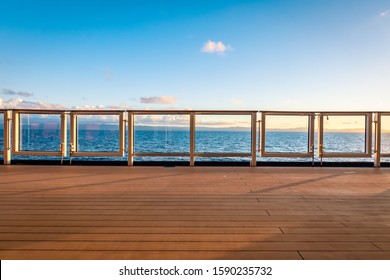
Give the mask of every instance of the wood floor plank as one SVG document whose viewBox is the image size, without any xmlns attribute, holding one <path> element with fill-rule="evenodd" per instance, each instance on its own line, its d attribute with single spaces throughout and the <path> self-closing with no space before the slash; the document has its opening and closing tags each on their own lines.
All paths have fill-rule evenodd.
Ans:
<svg viewBox="0 0 390 280">
<path fill-rule="evenodd" d="M 234 242 L 257 241 L 282 242 L 368 242 L 372 242 L 379 247 L 378 242 L 390 242 L 390 236 L 377 234 L 365 235 L 329 235 L 311 234 L 301 235 L 276 233 L 270 230 L 268 233 L 181 233 L 93 233 L 54 233 L 28 232 L 0 233 L 0 241 L 111 241 L 111 240 L 128 242 L 126 241 L 141 242 L 173 241 L 188 242 L 192 241 L 205 242 Z"/>
<path fill-rule="evenodd" d="M 92 259 L 99 260 L 217 260 L 221 259 L 226 260 L 302 260 L 301 256 L 295 251 L 219 251 L 159 251 L 155 250 L 151 251 L 79 251 L 45 251 L 41 250 L 33 251 L 5 250 L 7 251 L 0 251 L 0 259 L 44 260 L 50 259 L 65 260 L 74 259 L 81 260 L 85 259 L 88 260 Z"/>
<path fill-rule="evenodd" d="M 121 234 L 126 233 L 134 234 L 132 233 L 148 234 L 152 233 L 161 234 L 186 234 L 190 233 L 205 234 L 260 234 L 264 233 L 283 234 L 279 227 L 272 228 L 262 227 L 244 227 L 246 228 L 238 227 L 156 227 L 152 226 L 146 227 L 89 227 L 84 226 L 80 227 L 70 227 L 66 226 L 50 227 L 25 227 L 21 227 L 1 227 L 0 230 L 4 233 L 20 233 L 24 232 L 47 233 L 66 233 L 70 234 L 81 233 L 101 233 L 112 234 L 117 233 Z"/>
<path fill-rule="evenodd" d="M 390 260 L 390 252 L 379 251 L 373 252 L 375 251 L 299 251 L 299 252 L 305 260 Z"/>
<path fill-rule="evenodd" d="M 369 242 L 289 242 L 262 242 L 258 241 L 246 242 L 225 242 L 197 242 L 193 241 L 189 242 L 172 242 L 168 241 L 164 242 L 159 241 L 155 242 L 146 241 L 144 242 L 139 241 L 135 242 L 130 241 L 126 242 L 120 241 L 102 241 L 98 242 L 86 241 L 79 242 L 73 241 L 0 241 L 0 248 L 5 249 L 44 250 L 76 250 L 119 251 L 123 250 L 128 251 L 132 250 L 139 251 L 159 250 L 157 251 L 172 250 L 184 251 L 213 250 L 217 251 L 222 250 L 243 250 L 247 251 L 254 250 L 259 251 L 263 250 L 268 251 L 277 250 L 275 251 L 292 250 L 322 250 L 333 251 L 345 250 L 354 251 L 356 250 L 377 251 L 381 249 Z"/>
</svg>

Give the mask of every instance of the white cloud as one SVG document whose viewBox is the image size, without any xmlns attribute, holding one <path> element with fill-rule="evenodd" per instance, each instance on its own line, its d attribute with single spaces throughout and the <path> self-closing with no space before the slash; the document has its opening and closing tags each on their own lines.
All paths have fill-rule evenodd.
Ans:
<svg viewBox="0 0 390 280">
<path fill-rule="evenodd" d="M 140 98 L 140 102 L 146 104 L 173 104 L 176 102 L 176 98 L 172 96 L 162 96 L 158 97 L 154 96 L 155 97 L 142 97 Z"/>
<path fill-rule="evenodd" d="M 189 116 L 187 115 L 138 115 L 135 117 L 135 121 L 136 125 L 147 126 L 174 126 L 185 127 L 189 127 Z"/>
<path fill-rule="evenodd" d="M 49 103 L 41 102 L 26 101 L 20 98 L 13 98 L 6 101 L 1 99 L 0 100 L 0 108 L 3 109 L 42 109 L 55 110 L 57 109 L 62 110 L 66 109 L 65 107 L 59 104 L 53 104 Z"/>
<path fill-rule="evenodd" d="M 85 105 L 81 106 L 72 106 L 71 109 L 74 110 L 101 110 L 110 109 L 110 108 L 103 105 Z"/>
<path fill-rule="evenodd" d="M 380 13 L 381 18 L 382 17 L 385 17 L 390 15 L 390 10 L 387 10 Z"/>
<path fill-rule="evenodd" d="M 106 106 L 104 105 L 86 105 L 78 106 L 66 107 L 60 104 L 55 104 L 43 102 L 39 102 L 24 100 L 21 98 L 12 98 L 8 100 L 3 100 L 5 99 L 0 98 L 0 109 L 31 109 L 54 110 L 70 110 L 68 109 L 75 110 L 122 110 L 129 109 L 125 103 L 122 103 L 118 105 L 114 105 L 114 104 Z"/>
<path fill-rule="evenodd" d="M 122 103 L 118 105 L 112 104 L 107 106 L 107 109 L 114 110 L 119 110 L 117 109 L 122 110 L 127 109 L 127 105 L 124 103 Z"/>
<path fill-rule="evenodd" d="M 226 45 L 220 41 L 218 42 L 214 42 L 216 41 L 208 40 L 203 46 L 201 50 L 202 52 L 211 53 L 224 54 L 225 52 L 233 50 L 229 45 Z"/>
</svg>

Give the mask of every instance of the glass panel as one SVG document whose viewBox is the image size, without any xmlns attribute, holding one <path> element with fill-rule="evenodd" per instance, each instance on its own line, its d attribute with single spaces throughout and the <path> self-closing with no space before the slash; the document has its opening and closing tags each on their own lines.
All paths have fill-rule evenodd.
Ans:
<svg viewBox="0 0 390 280">
<path fill-rule="evenodd" d="M 390 116 L 388 115 L 382 115 L 381 120 L 381 131 L 382 135 L 381 140 L 381 153 L 383 153 L 390 154 Z"/>
<path fill-rule="evenodd" d="M 119 152 L 119 142 L 120 132 L 119 119 L 119 115 L 78 115 L 77 118 L 77 147 L 79 152 Z"/>
<path fill-rule="evenodd" d="M 196 118 L 195 141 L 195 151 L 198 153 L 251 153 L 251 116 L 242 116 L 238 115 L 236 116 L 226 115 L 228 116 L 220 115 L 197 115 Z"/>
<path fill-rule="evenodd" d="M 324 153 L 365 153 L 365 142 L 366 138 L 365 129 L 365 116 L 324 116 Z"/>
<path fill-rule="evenodd" d="M 20 151 L 45 151 L 54 152 L 60 150 L 61 136 L 61 119 L 60 115 L 42 114 L 20 114 Z"/>
<path fill-rule="evenodd" d="M 266 115 L 266 130 L 265 141 L 266 145 L 265 150 L 267 152 L 292 153 L 308 153 L 309 137 L 309 116 L 288 116 Z"/>
<path fill-rule="evenodd" d="M 190 153 L 190 133 L 189 122 L 190 118 L 189 115 L 136 115 L 134 125 L 134 151 L 137 153 Z M 168 158 L 164 158 L 164 160 L 168 160 Z"/>
</svg>

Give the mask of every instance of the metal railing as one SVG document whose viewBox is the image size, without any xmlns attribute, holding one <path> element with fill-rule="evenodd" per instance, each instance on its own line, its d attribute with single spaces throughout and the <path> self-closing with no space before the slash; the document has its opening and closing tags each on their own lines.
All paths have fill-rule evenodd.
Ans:
<svg viewBox="0 0 390 280">
<path fill-rule="evenodd" d="M 93 111 L 77 110 L 28 110 L 16 109 L 12 110 L 0 110 L 4 120 L 3 127 L 4 146 L 2 151 L 4 164 L 11 164 L 12 156 L 50 156 L 69 157 L 71 163 L 72 157 L 124 157 L 127 151 L 127 165 L 134 165 L 134 157 L 188 157 L 190 167 L 195 165 L 196 158 L 229 157 L 245 157 L 250 158 L 250 166 L 257 166 L 257 151 L 261 158 L 309 158 L 314 162 L 316 149 L 318 159 L 322 162 L 323 158 L 373 158 L 374 166 L 380 167 L 382 158 L 390 157 L 390 153 L 382 152 L 383 140 L 382 121 L 384 117 L 390 117 L 390 112 L 339 112 L 275 111 L 240 111 L 206 110 L 135 110 L 110 111 L 98 110 Z M 149 115 L 172 116 L 186 116 L 189 122 L 185 124 L 189 138 L 189 148 L 184 152 L 149 152 L 135 151 L 135 130 L 137 117 Z M 249 118 L 248 127 L 250 134 L 250 146 L 247 152 L 213 152 L 197 150 L 196 133 L 200 129 L 196 121 L 204 116 L 243 116 Z M 80 141 L 89 141 L 81 138 L 79 125 L 81 118 L 90 118 L 93 124 L 95 118 L 111 118 L 118 133 L 115 140 L 118 144 L 117 149 L 113 151 L 88 150 L 79 148 Z M 267 146 L 268 141 L 267 134 L 274 129 L 271 121 L 276 118 L 281 118 L 286 122 L 291 124 L 294 118 L 301 118 L 305 124 L 299 131 L 305 134 L 305 143 L 300 143 L 300 147 L 306 147 L 296 152 L 292 146 L 291 149 L 279 151 L 271 150 Z M 327 134 L 332 133 L 332 128 L 327 127 L 327 121 L 329 119 L 340 118 L 356 118 L 360 121 L 359 126 L 346 127 L 347 131 L 351 129 L 358 130 L 362 141 L 362 150 L 354 151 L 332 151 L 326 141 Z M 26 149 L 22 144 L 22 137 L 30 135 L 33 124 L 28 121 L 30 117 L 41 118 L 42 122 L 50 118 L 59 127 L 56 131 L 57 135 L 49 135 L 59 143 L 58 148 L 44 149 Z M 27 116 L 27 123 L 22 121 Z M 68 129 L 69 122 L 69 140 L 67 135 Z M 315 121 L 316 117 L 318 121 L 316 128 Z M 126 127 L 127 129 L 127 146 L 126 143 Z M 317 147 L 314 141 L 317 136 Z M 257 121 L 259 113 L 261 118 Z"/>
<path fill-rule="evenodd" d="M 1 148 L 0 146 L 0 153 L 1 155 L 2 153 L 3 157 L 4 164 L 10 164 L 11 162 L 11 145 L 10 141 L 11 135 L 11 121 L 12 117 L 11 115 L 11 111 L 7 110 L 0 110 L 0 113 L 3 117 L 3 144 Z"/>
<path fill-rule="evenodd" d="M 128 111 L 128 165 L 133 165 L 134 157 L 189 157 L 190 166 L 194 166 L 196 157 L 251 157 L 250 165 L 255 167 L 256 163 L 256 121 L 257 111 L 190 111 L 178 110 L 176 111 Z M 185 115 L 189 116 L 189 124 L 190 143 L 189 152 L 174 152 L 176 153 L 168 152 L 149 153 L 135 152 L 134 149 L 134 132 L 135 124 L 134 120 L 137 115 Z M 250 152 L 246 153 L 242 153 L 234 152 L 230 153 L 224 152 L 196 152 L 196 117 L 200 115 L 218 115 L 241 116 L 251 116 L 251 143 Z"/>
<path fill-rule="evenodd" d="M 382 134 L 383 136 L 382 127 L 382 121 L 383 117 L 389 117 L 390 119 L 390 112 L 376 112 L 374 115 L 374 134 L 375 140 L 374 157 L 375 167 L 379 167 L 381 162 L 381 158 L 388 158 L 390 157 L 390 153 L 388 152 L 382 152 Z"/>
<path fill-rule="evenodd" d="M 125 124 L 126 120 L 124 111 L 71 111 L 69 115 L 70 115 L 70 160 L 73 157 L 123 157 L 125 153 Z M 86 117 L 101 116 L 106 116 L 117 117 L 117 121 L 119 132 L 118 147 L 117 151 L 108 151 L 80 150 L 79 145 L 79 141 L 80 141 L 78 125 L 79 123 L 79 117 L 83 117 L 82 116 Z M 89 140 L 84 139 L 85 142 Z"/>
<path fill-rule="evenodd" d="M 311 112 L 291 112 L 269 111 L 261 111 L 261 119 L 259 122 L 259 140 L 259 150 L 261 157 L 284 157 L 307 158 L 312 158 L 312 161 L 314 161 L 314 148 L 315 126 L 314 128 L 315 113 Z M 285 117 L 303 117 L 307 118 L 307 125 L 306 129 L 307 137 L 307 141 L 306 146 L 307 148 L 305 152 L 289 152 L 285 151 L 275 152 L 270 152 L 266 150 L 267 144 L 266 139 L 267 125 L 267 118 L 272 116 Z"/>
<path fill-rule="evenodd" d="M 319 158 L 339 157 L 348 158 L 357 158 L 372 157 L 372 113 L 368 112 L 322 112 L 317 114 L 318 118 L 318 152 Z M 364 117 L 364 128 L 363 126 L 364 134 L 364 150 L 361 152 L 327 152 L 326 146 L 324 143 L 324 137 L 326 133 L 324 125 L 324 117 L 328 118 L 333 116 L 340 117 Z"/>
<path fill-rule="evenodd" d="M 63 158 L 66 154 L 67 127 L 66 118 L 67 112 L 62 111 L 44 110 L 12 110 L 12 155 L 37 156 L 59 156 Z M 26 125 L 21 122 L 22 115 L 27 115 L 28 119 L 29 120 L 31 115 L 36 116 L 48 115 L 55 116 L 59 119 L 60 125 L 59 134 L 59 142 L 58 149 L 52 150 L 27 150 L 22 147 L 22 143 L 23 131 L 22 126 Z M 27 124 L 28 136 L 30 131 L 30 124 L 29 122 Z M 5 142 L 10 142 L 8 138 Z"/>
</svg>

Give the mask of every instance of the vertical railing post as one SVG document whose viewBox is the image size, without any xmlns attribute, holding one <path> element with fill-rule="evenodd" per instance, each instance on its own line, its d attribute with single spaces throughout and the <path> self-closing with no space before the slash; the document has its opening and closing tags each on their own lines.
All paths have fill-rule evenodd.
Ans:
<svg viewBox="0 0 390 280">
<path fill-rule="evenodd" d="M 65 112 L 61 113 L 61 131 L 60 135 L 61 139 L 60 147 L 61 155 L 61 164 L 63 161 L 64 157 L 66 157 L 67 151 L 67 114 L 68 113 Z"/>
<path fill-rule="evenodd" d="M 310 116 L 309 114 L 309 147 L 308 152 L 311 154 L 312 158 L 312 165 L 314 165 L 314 159 L 315 135 L 315 114 L 311 114 Z"/>
<path fill-rule="evenodd" d="M 257 129 L 257 112 L 251 114 L 251 160 L 250 164 L 253 168 L 254 167 L 257 165 L 256 151 Z"/>
<path fill-rule="evenodd" d="M 11 164 L 11 129 L 12 111 L 10 110 L 6 110 L 4 113 L 4 135 L 3 133 L 4 141 L 4 153 L 3 155 L 4 165 L 8 165 Z"/>
<path fill-rule="evenodd" d="M 259 142 L 260 140 L 260 156 L 263 156 L 265 152 L 265 145 L 266 127 L 266 114 L 265 112 L 261 112 L 261 130 L 260 137 Z"/>
<path fill-rule="evenodd" d="M 366 141 L 365 145 L 366 147 L 366 151 L 365 151 L 371 158 L 372 154 L 372 113 L 368 113 L 366 116 L 366 122 L 365 129 Z"/>
<path fill-rule="evenodd" d="M 77 114 L 73 112 L 71 113 L 70 114 L 70 153 L 69 151 L 70 164 L 72 159 L 73 153 L 77 151 L 77 132 L 78 134 L 77 127 Z"/>
<path fill-rule="evenodd" d="M 14 111 L 12 113 L 12 153 L 18 152 L 20 148 L 20 115 L 18 112 Z"/>
<path fill-rule="evenodd" d="M 125 129 L 126 121 L 125 112 L 121 112 L 120 114 L 119 112 L 119 151 L 121 151 L 121 156 L 124 157 L 125 149 Z"/>
<path fill-rule="evenodd" d="M 375 139 L 374 158 L 374 167 L 380 167 L 381 165 L 381 113 L 377 112 L 375 114 L 375 122 L 374 120 L 375 128 Z"/>
<path fill-rule="evenodd" d="M 324 127 L 323 122 L 323 115 L 322 113 L 318 113 L 318 140 L 317 138 L 318 144 L 318 157 L 320 158 L 321 164 L 322 166 L 323 154 L 323 149 L 324 151 L 323 142 L 323 138 L 324 130 L 323 132 Z"/>
<path fill-rule="evenodd" d="M 195 114 L 196 113 L 192 112 L 190 114 L 190 166 L 194 166 L 195 164 L 195 131 L 196 121 Z"/>
<path fill-rule="evenodd" d="M 134 147 L 134 113 L 130 111 L 128 111 L 128 166 L 133 166 L 134 162 L 133 163 Z"/>
</svg>

